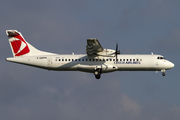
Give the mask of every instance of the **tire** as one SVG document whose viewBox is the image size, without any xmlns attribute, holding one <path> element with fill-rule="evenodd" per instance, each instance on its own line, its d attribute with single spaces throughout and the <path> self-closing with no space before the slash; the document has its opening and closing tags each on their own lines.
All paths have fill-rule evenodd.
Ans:
<svg viewBox="0 0 180 120">
<path fill-rule="evenodd" d="M 100 74 L 96 75 L 95 76 L 96 79 L 100 79 L 101 75 L 100 77 Z"/>
<path fill-rule="evenodd" d="M 165 76 L 165 73 L 162 73 L 162 76 Z"/>
</svg>

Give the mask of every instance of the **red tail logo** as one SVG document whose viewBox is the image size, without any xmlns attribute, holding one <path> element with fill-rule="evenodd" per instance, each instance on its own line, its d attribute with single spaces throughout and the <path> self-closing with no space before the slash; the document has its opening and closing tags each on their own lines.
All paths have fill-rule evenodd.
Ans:
<svg viewBox="0 0 180 120">
<path fill-rule="evenodd" d="M 19 35 L 15 36 L 14 35 L 15 40 L 11 41 L 11 45 L 15 54 L 15 56 L 19 56 L 24 55 L 30 52 L 30 50 L 27 44 L 23 38 Z"/>
</svg>

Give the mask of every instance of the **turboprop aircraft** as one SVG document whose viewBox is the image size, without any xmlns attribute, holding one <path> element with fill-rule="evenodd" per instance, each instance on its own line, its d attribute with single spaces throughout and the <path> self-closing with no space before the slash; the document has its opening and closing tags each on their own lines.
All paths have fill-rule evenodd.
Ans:
<svg viewBox="0 0 180 120">
<path fill-rule="evenodd" d="M 6 30 L 10 45 L 13 55 L 13 57 L 7 58 L 5 59 L 8 61 L 12 62 L 31 66 L 49 70 L 60 71 L 79 71 L 92 73 L 94 74 L 96 79 L 100 78 L 102 73 L 107 73 L 117 71 L 161 71 L 163 76 L 165 76 L 165 71 L 174 67 L 173 63 L 167 60 L 161 55 L 156 55 L 152 53 L 150 54 L 144 54 L 140 55 L 136 54 L 120 54 L 120 52 L 118 49 L 118 44 L 116 44 L 116 48 L 115 50 L 109 49 L 104 49 L 96 38 L 91 38 L 87 39 L 86 52 L 86 54 L 80 55 L 75 55 L 74 53 L 70 54 L 58 54 L 47 52 L 41 51 L 37 49 L 28 43 L 24 38 L 21 33 L 16 30 Z"/>
</svg>

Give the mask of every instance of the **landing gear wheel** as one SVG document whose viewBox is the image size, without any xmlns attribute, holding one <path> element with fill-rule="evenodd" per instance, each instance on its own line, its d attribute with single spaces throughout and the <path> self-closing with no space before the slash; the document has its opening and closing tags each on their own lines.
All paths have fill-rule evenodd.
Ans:
<svg viewBox="0 0 180 120">
<path fill-rule="evenodd" d="M 165 76 L 165 73 L 162 73 L 162 76 Z"/>
<path fill-rule="evenodd" d="M 99 74 L 97 75 L 95 75 L 96 80 L 97 79 L 100 79 L 101 75 Z"/>
<path fill-rule="evenodd" d="M 99 68 L 97 68 L 94 72 L 95 77 L 96 79 L 100 79 L 102 70 Z"/>
</svg>

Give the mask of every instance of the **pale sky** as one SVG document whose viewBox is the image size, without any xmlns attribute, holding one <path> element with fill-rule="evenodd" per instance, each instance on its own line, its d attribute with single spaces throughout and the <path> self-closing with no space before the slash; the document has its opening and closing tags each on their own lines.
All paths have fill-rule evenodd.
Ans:
<svg viewBox="0 0 180 120">
<path fill-rule="evenodd" d="M 0 43 L 0 111 L 0 119 L 3 120 L 54 120 L 129 120 L 180 120 L 180 81 L 179 77 L 180 67 L 180 54 L 180 1 L 178 0 L 93 0 L 48 0 L 44 1 L 40 0 L 7 0 L 0 3 L 0 34 L 1 38 Z M 166 71 L 166 76 L 162 77 L 161 72 L 133 72 L 128 71 L 124 72 L 115 72 L 102 75 L 100 80 L 95 79 L 94 74 L 79 72 L 71 72 L 49 71 L 37 68 L 26 66 L 5 61 L 5 58 L 12 57 L 12 54 L 5 31 L 9 29 L 15 29 L 21 32 L 26 40 L 35 47 L 41 50 L 62 54 L 70 54 L 73 52 L 76 54 L 86 54 L 86 38 L 97 38 L 104 48 L 114 49 L 117 41 L 122 54 L 151 54 L 151 52 L 162 55 L 175 64 L 174 68 Z"/>
</svg>

